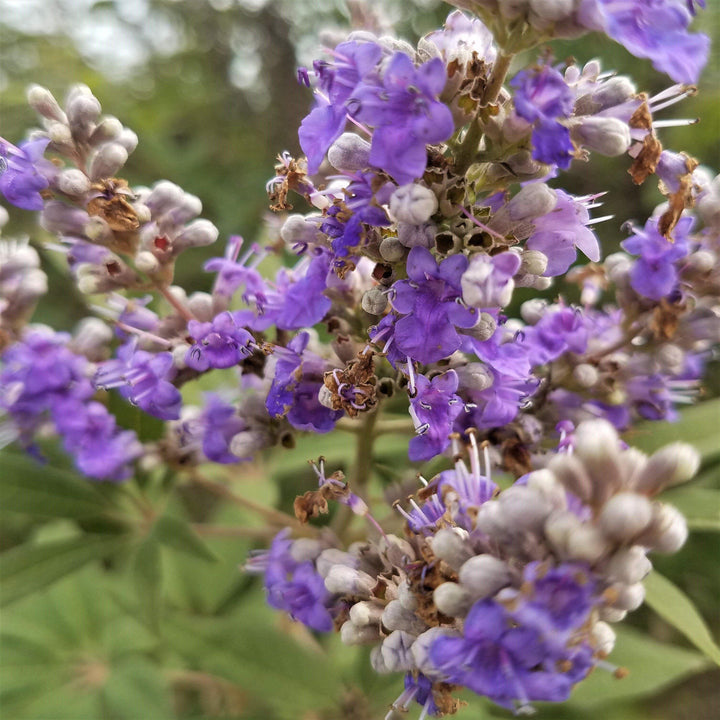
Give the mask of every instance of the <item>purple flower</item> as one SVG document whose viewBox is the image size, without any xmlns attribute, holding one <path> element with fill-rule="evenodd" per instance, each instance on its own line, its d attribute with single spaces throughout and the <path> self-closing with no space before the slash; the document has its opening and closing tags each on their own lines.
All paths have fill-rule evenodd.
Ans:
<svg viewBox="0 0 720 720">
<path fill-rule="evenodd" d="M 480 309 L 485 308 L 502 308 L 509 304 L 514 287 L 513 277 L 519 269 L 521 264 L 521 259 L 518 254 L 510 252 L 505 252 L 492 256 L 482 253 L 477 253 L 471 257 L 468 268 L 461 277 L 462 297 L 469 306 Z"/>
<path fill-rule="evenodd" d="M 251 354 L 250 346 L 253 342 L 253 336 L 238 323 L 246 316 L 242 311 L 235 313 L 227 311 L 218 315 L 210 322 L 201 322 L 193 320 L 188 323 L 188 331 L 195 341 L 186 354 L 185 361 L 188 366 L 200 372 L 204 372 L 211 368 L 218 369 L 228 368 L 236 366 Z"/>
<path fill-rule="evenodd" d="M 706 35 L 687 32 L 694 13 L 693 0 L 635 0 L 631 3 L 624 0 L 583 0 L 579 12 L 579 21 L 591 29 L 602 31 L 621 44 L 635 56 L 650 59 L 656 69 L 667 74 L 676 82 L 688 84 L 696 83 L 707 60 L 710 40 Z"/>
<path fill-rule="evenodd" d="M 38 211 L 43 209 L 44 203 L 39 191 L 48 187 L 50 178 L 56 171 L 54 166 L 42 157 L 50 141 L 48 137 L 22 142 L 17 148 L 0 137 L 0 191 L 7 201 L 16 206 L 27 210 Z"/>
<path fill-rule="evenodd" d="M 269 550 L 259 558 L 253 559 L 252 565 L 264 571 L 268 602 L 271 607 L 287 612 L 292 618 L 319 632 L 330 632 L 333 627 L 333 618 L 328 608 L 332 601 L 332 596 L 325 587 L 324 580 L 317 572 L 312 562 L 298 562 L 293 559 L 291 552 L 293 542 L 288 538 L 289 530 L 282 530 L 274 539 Z"/>
<path fill-rule="evenodd" d="M 403 53 L 397 53 L 389 60 L 380 82 L 361 83 L 353 94 L 353 102 L 358 103 L 359 107 L 356 117 L 375 128 L 370 149 L 370 163 L 386 171 L 401 185 L 407 184 L 423 175 L 427 163 L 427 145 L 441 142 L 449 138 L 454 131 L 454 122 L 449 108 L 436 99 L 443 90 L 447 79 L 445 65 L 438 57 L 416 68 L 410 58 Z"/>
<path fill-rule="evenodd" d="M 393 287 L 394 292 L 391 296 L 393 309 L 405 316 L 398 320 L 394 329 L 394 342 L 399 352 L 423 363 L 431 363 L 447 357 L 460 348 L 463 340 L 455 328 L 472 328 L 477 320 L 477 311 L 462 304 L 461 278 L 468 265 L 468 259 L 463 255 L 455 255 L 447 258 L 438 265 L 430 252 L 424 247 L 415 247 L 410 251 L 407 261 L 407 271 L 409 279 L 396 282 Z"/>
<path fill-rule="evenodd" d="M 174 375 L 173 357 L 170 352 L 152 353 L 134 348 L 136 344 L 131 341 L 118 349 L 116 359 L 102 363 L 95 376 L 94 381 L 96 387 L 104 389 L 118 388 L 119 393 L 130 402 L 149 414 L 164 420 L 179 419 L 182 400 L 179 390 L 168 380 Z"/>
<path fill-rule="evenodd" d="M 234 436 L 247 429 L 247 424 L 238 416 L 236 408 L 232 405 L 223 401 L 220 397 L 209 392 L 206 396 L 206 403 L 201 416 L 198 420 L 202 425 L 203 430 L 202 447 L 204 455 L 210 460 L 217 463 L 230 464 L 250 458 L 239 458 L 229 450 L 230 443 Z"/>
<path fill-rule="evenodd" d="M 229 299 L 242 285 L 246 288 L 246 294 L 261 295 L 265 288 L 265 282 L 255 267 L 265 256 L 257 246 L 253 245 L 245 255 L 238 260 L 238 256 L 243 240 L 241 236 L 231 236 L 228 241 L 224 257 L 220 258 L 212 258 L 204 264 L 204 270 L 217 273 L 212 293 Z M 255 252 L 258 256 L 250 266 L 246 264 Z"/>
<path fill-rule="evenodd" d="M 530 356 L 533 366 L 539 366 L 555 360 L 566 352 L 572 352 L 579 355 L 585 353 L 590 335 L 588 327 L 589 321 L 581 310 L 573 308 L 561 307 L 548 308 L 547 313 L 533 326 L 528 328 L 524 331 L 525 339 L 530 349 Z"/>
<path fill-rule="evenodd" d="M 450 443 L 449 437 L 455 419 L 463 408 L 463 403 L 456 393 L 459 381 L 457 374 L 452 370 L 429 380 L 421 374 L 416 377 L 416 395 L 410 399 L 410 412 L 418 435 L 409 441 L 409 457 L 411 461 L 428 460 L 444 451 Z"/>
<path fill-rule="evenodd" d="M 587 226 L 590 218 L 587 210 L 582 202 L 561 190 L 555 190 L 557 197 L 557 204 L 552 211 L 534 220 L 534 230 L 527 242 L 528 249 L 540 251 L 549 258 L 544 275 L 550 277 L 560 275 L 566 272 L 577 257 L 576 248 L 581 250 L 589 259 L 595 262 L 600 259 L 600 249 L 597 237 Z"/>
<path fill-rule="evenodd" d="M 516 89 L 514 100 L 517 114 L 534 126 L 532 136 L 534 159 L 566 169 L 571 164 L 573 147 L 570 137 L 569 129 L 559 122 L 557 118 L 567 118 L 573 113 L 574 95 L 559 71 L 547 64 L 539 68 L 521 71 L 513 79 L 510 85 Z"/>
<path fill-rule="evenodd" d="M 637 229 L 634 235 L 620 244 L 625 251 L 639 256 L 630 273 L 631 286 L 638 294 L 653 300 L 659 300 L 672 293 L 678 283 L 678 273 L 675 263 L 686 256 L 689 251 L 687 235 L 693 225 L 693 219 L 686 215 L 678 221 L 674 231 L 674 240 L 667 239 L 659 233 L 656 218 L 649 218 L 643 230 Z"/>
</svg>

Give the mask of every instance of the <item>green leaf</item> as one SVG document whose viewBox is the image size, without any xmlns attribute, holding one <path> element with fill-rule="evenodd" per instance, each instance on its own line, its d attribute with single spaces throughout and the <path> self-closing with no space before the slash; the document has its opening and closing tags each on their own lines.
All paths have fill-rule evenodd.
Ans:
<svg viewBox="0 0 720 720">
<path fill-rule="evenodd" d="M 690 485 L 671 489 L 662 494 L 660 499 L 671 504 L 681 511 L 686 518 L 690 529 L 697 530 L 720 531 L 720 490 L 698 487 Z"/>
<path fill-rule="evenodd" d="M 132 568 L 138 600 L 144 616 L 151 628 L 157 629 L 159 625 L 161 605 L 161 594 L 162 566 L 159 542 L 151 535 L 139 545 L 134 556 Z"/>
<path fill-rule="evenodd" d="M 168 515 L 164 515 L 155 522 L 152 533 L 161 543 L 181 552 L 207 561 L 216 561 L 216 557 L 208 547 L 186 522 L 178 518 Z"/>
<path fill-rule="evenodd" d="M 107 498 L 91 481 L 63 470 L 39 463 L 28 456 L 5 452 L 0 454 L 0 461 L 3 471 L 0 481 L 0 506 L 5 510 L 46 517 L 86 518 L 100 515 L 112 508 Z"/>
<path fill-rule="evenodd" d="M 720 458 L 720 443 L 718 443 L 718 427 L 720 423 L 720 398 L 690 407 L 683 411 L 680 420 L 673 423 L 661 422 L 646 422 L 639 425 L 632 432 L 627 434 L 626 439 L 632 445 L 646 452 L 653 452 L 665 445 L 680 440 L 684 440 L 691 443 L 700 453 L 704 463 L 712 463 L 715 459 Z"/>
<path fill-rule="evenodd" d="M 5 606 L 45 587 L 94 560 L 98 560 L 116 552 L 127 542 L 125 536 L 109 535 L 85 535 L 34 545 L 28 543 L 5 552 L 0 558 L 0 574 L 3 580 L 0 586 L 0 606 Z"/>
<path fill-rule="evenodd" d="M 161 673 L 156 665 L 141 657 L 132 656 L 119 661 L 113 668 L 105 685 L 102 689 L 101 698 L 103 717 L 107 720 L 136 720 L 140 718 L 150 718 L 154 720 L 170 720 L 175 717 L 171 709 L 169 699 Z"/>
<path fill-rule="evenodd" d="M 611 673 L 598 668 L 574 689 L 567 708 L 578 708 L 570 717 L 583 717 L 580 708 L 624 700 L 636 699 L 653 694 L 689 675 L 705 670 L 709 666 L 707 661 L 701 654 L 669 644 L 659 642 L 640 632 L 624 627 L 615 627 L 617 638 L 615 648 L 610 658 L 611 662 L 629 670 L 629 676 L 619 680 Z"/>
<path fill-rule="evenodd" d="M 662 618 L 681 633 L 710 659 L 720 666 L 720 649 L 715 642 L 705 622 L 690 599 L 676 586 L 669 580 L 654 570 L 644 581 L 646 592 L 645 602 Z"/>
</svg>

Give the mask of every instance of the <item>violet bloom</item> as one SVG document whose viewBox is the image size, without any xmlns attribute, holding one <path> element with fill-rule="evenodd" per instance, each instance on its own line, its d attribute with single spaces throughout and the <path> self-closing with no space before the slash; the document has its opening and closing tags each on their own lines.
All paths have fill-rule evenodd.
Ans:
<svg viewBox="0 0 720 720">
<path fill-rule="evenodd" d="M 128 342 L 117 350 L 117 358 L 101 364 L 94 378 L 95 387 L 108 390 L 116 387 L 124 398 L 147 413 L 163 420 L 179 419 L 182 400 L 179 390 L 169 381 L 175 374 L 172 354 L 168 352 L 153 353 L 136 349 L 134 342 Z"/>
<path fill-rule="evenodd" d="M 590 220 L 588 211 L 582 202 L 561 190 L 556 189 L 557 203 L 553 210 L 533 221 L 534 231 L 527 241 L 527 249 L 541 251 L 549 259 L 544 275 L 550 277 L 564 274 L 577 257 L 576 249 L 578 249 L 592 261 L 597 262 L 600 258 L 600 247 L 596 234 L 586 226 Z"/>
<path fill-rule="evenodd" d="M 580 355 L 585 354 L 590 336 L 589 326 L 593 326 L 589 320 L 579 308 L 558 307 L 548 308 L 545 315 L 533 326 L 529 327 L 524 331 L 525 341 L 530 351 L 529 356 L 535 367 L 555 360 L 565 353 L 570 352 Z"/>
<path fill-rule="evenodd" d="M 657 226 L 657 218 L 651 218 L 647 221 L 643 230 L 637 229 L 634 235 L 621 243 L 621 247 L 628 252 L 639 256 L 630 272 L 630 282 L 632 287 L 639 295 L 654 300 L 659 300 L 671 294 L 678 284 L 678 273 L 675 263 L 688 254 L 689 248 L 687 236 L 694 222 L 692 217 L 685 216 L 680 218 L 674 230 L 674 239 L 667 239 L 659 233 Z"/>
<path fill-rule="evenodd" d="M 333 52 L 334 62 L 315 62 L 314 69 L 319 78 L 320 90 L 318 94 L 318 104 L 302 122 L 298 133 L 300 145 L 308 160 L 308 171 L 312 174 L 317 172 L 330 146 L 342 133 L 346 124 L 346 116 L 352 113 L 348 105 L 354 90 L 360 81 L 374 70 L 382 55 L 382 49 L 375 42 L 349 41 L 337 46 Z"/>
<path fill-rule="evenodd" d="M 424 375 L 418 375 L 415 382 L 416 395 L 410 399 L 410 413 L 415 425 L 417 436 L 409 441 L 409 457 L 411 461 L 429 460 L 444 451 L 450 443 L 449 437 L 455 419 L 463 408 L 463 403 L 456 393 L 459 381 L 457 373 L 452 370 L 429 380 Z"/>
<path fill-rule="evenodd" d="M 185 359 L 186 365 L 199 372 L 204 372 L 210 369 L 222 369 L 236 366 L 253 353 L 250 348 L 254 341 L 252 335 L 238 322 L 245 319 L 245 312 L 233 313 L 227 311 L 219 314 L 210 322 L 201 322 L 193 320 L 188 323 L 188 332 L 196 342 L 188 349 Z"/>
<path fill-rule="evenodd" d="M 213 294 L 229 299 L 243 285 L 246 289 L 245 294 L 261 295 L 265 288 L 265 283 L 262 277 L 255 267 L 265 256 L 258 246 L 254 245 L 238 260 L 238 255 L 244 240 L 239 236 L 231 236 L 228 240 L 224 257 L 211 258 L 203 266 L 205 271 L 218 273 L 213 288 Z M 253 254 L 258 256 L 250 262 Z"/>
<path fill-rule="evenodd" d="M 369 160 L 371 164 L 384 170 L 394 178 L 398 184 L 405 185 L 422 176 L 427 166 L 427 145 L 441 142 L 448 139 L 454 132 L 454 123 L 451 110 L 436 98 L 444 89 L 447 78 L 445 65 L 439 58 L 435 58 L 416 68 L 411 59 L 399 51 L 389 60 L 380 82 L 362 82 L 354 92 L 353 101 L 360 106 L 356 116 L 361 121 L 375 128 L 372 139 Z"/>
<path fill-rule="evenodd" d="M 521 71 L 513 78 L 511 85 L 516 91 L 514 98 L 516 112 L 521 117 L 533 125 L 532 139 L 533 147 L 533 158 L 541 162 L 565 169 L 570 165 L 574 148 L 570 138 L 569 129 L 559 122 L 558 118 L 567 118 L 573 113 L 574 95 L 559 71 L 547 64 L 539 68 Z"/>
<path fill-rule="evenodd" d="M 325 587 L 324 580 L 317 572 L 312 562 L 298 562 L 293 559 L 291 552 L 293 542 L 288 538 L 289 530 L 285 529 L 276 535 L 268 551 L 253 559 L 248 569 L 252 571 L 264 570 L 268 604 L 273 608 L 285 611 L 294 619 L 319 632 L 330 632 L 333 627 L 333 618 L 328 608 L 332 601 L 332 596 Z"/>
<path fill-rule="evenodd" d="M 50 178 L 56 171 L 54 165 L 43 158 L 45 150 L 50 142 L 50 138 L 40 138 L 23 142 L 16 147 L 0 137 L 0 193 L 12 204 L 20 208 L 33 211 L 43 210 L 44 204 L 40 191 L 48 187 Z"/>
<path fill-rule="evenodd" d="M 493 256 L 482 253 L 477 253 L 471 257 L 468 268 L 463 274 L 461 279 L 462 295 L 464 300 L 469 306 L 480 309 L 487 308 L 502 308 L 510 303 L 514 287 L 513 277 L 519 269 L 521 264 L 521 259 L 518 254 L 511 252 L 504 252 Z"/>
<path fill-rule="evenodd" d="M 410 251 L 407 261 L 408 280 L 402 280 L 394 283 L 391 298 L 393 309 L 404 316 L 396 324 L 394 330 L 394 342 L 399 352 L 425 364 L 434 362 L 449 356 L 461 347 L 463 340 L 455 328 L 472 328 L 477 321 L 477 311 L 462 304 L 461 278 L 468 266 L 468 259 L 463 255 L 454 255 L 447 258 L 438 265 L 430 252 L 425 248 L 417 246 Z"/>
<path fill-rule="evenodd" d="M 201 416 L 197 421 L 202 427 L 202 445 L 203 453 L 210 461 L 225 464 L 230 464 L 250 458 L 239 458 L 230 451 L 229 447 L 234 436 L 248 428 L 247 424 L 239 417 L 236 407 L 223 401 L 218 395 L 209 392 L 206 396 L 206 403 Z"/>
<path fill-rule="evenodd" d="M 650 59 L 656 69 L 667 74 L 676 82 L 688 84 L 696 83 L 707 61 L 710 41 L 706 35 L 698 33 L 689 33 L 688 28 L 694 14 L 693 0 L 611 0 L 583 0 L 579 10 L 579 21 L 590 29 L 602 31 L 625 47 L 629 52 L 638 57 Z"/>
</svg>

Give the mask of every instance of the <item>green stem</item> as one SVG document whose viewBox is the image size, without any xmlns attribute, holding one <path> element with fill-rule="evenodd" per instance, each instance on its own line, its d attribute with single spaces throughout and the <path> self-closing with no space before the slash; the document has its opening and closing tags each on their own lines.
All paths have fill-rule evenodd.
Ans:
<svg viewBox="0 0 720 720">
<path fill-rule="evenodd" d="M 511 63 L 514 56 L 512 53 L 506 54 L 500 52 L 493 66 L 490 78 L 486 87 L 480 105 L 484 107 L 495 103 L 498 98 Z"/>
<path fill-rule="evenodd" d="M 385 420 L 376 423 L 374 430 L 374 437 L 379 437 L 385 434 L 403 434 L 414 435 L 415 431 L 414 427 L 409 417 L 405 418 L 397 418 Z"/>
<path fill-rule="evenodd" d="M 478 115 L 472 121 L 462 141 L 457 150 L 455 157 L 455 172 L 459 175 L 464 175 L 474 160 L 477 154 L 482 134 L 482 130 Z"/>
</svg>

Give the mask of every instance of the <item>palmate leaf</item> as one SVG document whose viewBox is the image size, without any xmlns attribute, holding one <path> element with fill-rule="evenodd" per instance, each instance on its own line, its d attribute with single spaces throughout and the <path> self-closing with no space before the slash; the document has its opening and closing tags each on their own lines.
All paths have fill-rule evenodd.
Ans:
<svg viewBox="0 0 720 720">
<path fill-rule="evenodd" d="M 710 659 L 720 666 L 720 649 L 713 639 L 708 627 L 690 599 L 676 586 L 668 579 L 654 570 L 644 581 L 646 592 L 645 602 L 661 617 L 681 633 Z"/>
</svg>

